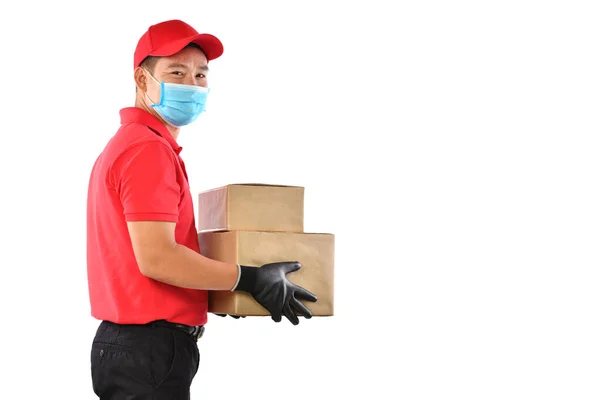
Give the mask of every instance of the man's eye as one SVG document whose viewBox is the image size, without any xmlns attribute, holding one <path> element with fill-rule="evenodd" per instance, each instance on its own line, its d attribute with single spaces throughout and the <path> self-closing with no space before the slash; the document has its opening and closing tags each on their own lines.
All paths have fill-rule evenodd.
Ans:
<svg viewBox="0 0 600 400">
<path fill-rule="evenodd" d="M 177 75 L 183 75 L 181 71 L 173 71 L 172 74 Z"/>
<path fill-rule="evenodd" d="M 199 78 L 204 78 L 207 77 L 203 74 L 197 74 L 196 77 Z"/>
</svg>

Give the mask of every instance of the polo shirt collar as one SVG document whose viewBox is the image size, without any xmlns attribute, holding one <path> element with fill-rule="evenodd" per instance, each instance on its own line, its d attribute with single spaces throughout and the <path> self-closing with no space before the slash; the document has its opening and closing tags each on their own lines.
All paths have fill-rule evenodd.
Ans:
<svg viewBox="0 0 600 400">
<path fill-rule="evenodd" d="M 120 110 L 121 124 L 132 123 L 137 123 L 145 125 L 162 137 L 167 140 L 177 155 L 182 151 L 182 147 L 178 145 L 175 139 L 171 134 L 163 123 L 156 117 L 145 110 L 137 107 L 127 107 Z"/>
</svg>

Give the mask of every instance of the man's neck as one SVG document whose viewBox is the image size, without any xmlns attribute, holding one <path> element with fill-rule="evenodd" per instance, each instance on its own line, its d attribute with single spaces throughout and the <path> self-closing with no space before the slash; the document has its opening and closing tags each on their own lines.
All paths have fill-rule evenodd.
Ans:
<svg viewBox="0 0 600 400">
<path fill-rule="evenodd" d="M 165 121 L 154 109 L 148 106 L 146 102 L 143 101 L 136 97 L 135 106 L 144 110 L 155 116 L 155 117 L 159 119 L 171 134 L 176 141 L 179 134 L 180 129 L 172 126 Z"/>
</svg>

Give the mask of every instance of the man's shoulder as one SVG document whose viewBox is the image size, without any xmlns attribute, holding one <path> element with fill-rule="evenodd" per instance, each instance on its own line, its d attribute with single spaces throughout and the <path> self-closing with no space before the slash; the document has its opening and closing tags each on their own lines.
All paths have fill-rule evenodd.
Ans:
<svg viewBox="0 0 600 400">
<path fill-rule="evenodd" d="M 122 125 L 106 145 L 104 151 L 109 157 L 114 159 L 118 158 L 124 154 L 133 152 L 137 149 L 156 147 L 170 149 L 169 143 L 162 137 L 158 135 L 151 129 L 148 126 L 135 122 Z"/>
<path fill-rule="evenodd" d="M 117 131 L 109 140 L 95 162 L 94 169 L 96 173 L 112 174 L 116 169 L 118 170 L 136 158 L 149 158 L 150 153 L 153 155 L 160 154 L 166 162 L 172 162 L 175 158 L 169 143 L 163 138 L 155 133 L 145 125 L 136 123 L 129 123 L 121 126 Z"/>
<path fill-rule="evenodd" d="M 115 141 L 123 145 L 151 142 L 159 142 L 168 146 L 170 144 L 165 139 L 149 127 L 147 125 L 137 122 L 130 122 L 122 125 L 118 130 L 114 136 Z"/>
</svg>

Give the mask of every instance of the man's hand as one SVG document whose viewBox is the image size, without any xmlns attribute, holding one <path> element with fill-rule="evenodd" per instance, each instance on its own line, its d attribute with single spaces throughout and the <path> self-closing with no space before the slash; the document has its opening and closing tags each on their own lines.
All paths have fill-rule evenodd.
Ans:
<svg viewBox="0 0 600 400">
<path fill-rule="evenodd" d="M 286 274 L 297 270 L 301 268 L 300 262 L 279 262 L 267 264 L 259 267 L 244 266 L 240 265 L 240 278 L 238 284 L 234 289 L 236 291 L 244 291 L 250 293 L 257 302 L 270 312 L 272 320 L 279 323 L 284 315 L 293 325 L 298 325 L 299 321 L 296 312 L 308 319 L 313 316 L 309 309 L 299 301 L 302 300 L 316 302 L 317 298 L 313 293 L 299 286 L 292 283 L 287 279 Z"/>
</svg>

